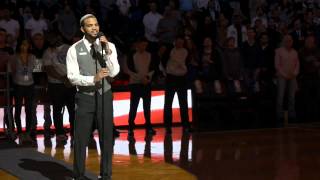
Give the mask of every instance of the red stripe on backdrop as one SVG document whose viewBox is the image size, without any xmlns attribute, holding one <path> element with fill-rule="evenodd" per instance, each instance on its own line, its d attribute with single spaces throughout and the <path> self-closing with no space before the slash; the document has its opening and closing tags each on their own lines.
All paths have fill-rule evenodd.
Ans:
<svg viewBox="0 0 320 180">
<path fill-rule="evenodd" d="M 153 110 L 151 113 L 151 120 L 152 124 L 163 124 L 163 110 Z M 115 125 L 118 126 L 127 126 L 128 124 L 128 115 L 124 115 L 124 116 L 115 117 L 114 120 Z M 174 108 L 172 112 L 173 114 L 172 119 L 173 117 L 173 123 L 177 123 L 181 122 L 180 113 L 180 112 L 179 108 Z M 143 125 L 145 122 L 143 112 L 138 112 L 136 116 L 135 123 L 138 125 Z M 192 110 L 190 107 L 188 111 L 189 113 L 189 119 L 191 123 L 192 121 Z M 42 126 L 38 126 L 37 129 L 39 130 L 43 130 L 43 128 Z M 0 128 L 0 132 L 3 132 L 3 128 Z M 64 127 L 69 127 L 68 125 Z"/>
<path fill-rule="evenodd" d="M 114 92 L 113 94 L 115 102 L 117 100 L 130 100 L 130 92 Z M 164 91 L 152 91 L 152 97 L 157 96 L 164 96 Z"/>
<path fill-rule="evenodd" d="M 153 110 L 151 113 L 151 120 L 152 124 L 163 124 L 163 110 Z M 127 126 L 128 124 L 128 115 L 124 115 L 124 116 L 115 117 L 114 120 L 116 126 Z M 172 112 L 173 112 L 173 117 L 172 115 L 173 123 L 176 123 L 181 122 L 180 113 L 180 112 L 179 108 L 174 108 Z M 139 125 L 143 125 L 145 122 L 143 111 L 137 113 L 135 121 L 135 124 Z M 192 110 L 193 109 L 189 108 L 189 120 L 192 121 Z"/>
</svg>

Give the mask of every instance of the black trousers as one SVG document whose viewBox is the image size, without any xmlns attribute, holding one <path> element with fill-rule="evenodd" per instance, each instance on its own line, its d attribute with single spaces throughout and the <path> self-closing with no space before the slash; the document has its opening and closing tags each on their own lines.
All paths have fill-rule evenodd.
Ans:
<svg viewBox="0 0 320 180">
<path fill-rule="evenodd" d="M 14 98 L 15 100 L 15 114 L 14 116 L 17 129 L 17 133 L 21 133 L 22 132 L 21 119 L 21 111 L 23 103 L 23 99 L 24 101 L 25 110 L 26 118 L 26 132 L 30 133 L 32 129 L 32 124 L 34 124 L 34 120 L 32 116 L 32 109 L 34 94 L 34 87 L 33 85 L 27 86 L 16 85 L 14 86 L 15 94 Z"/>
<path fill-rule="evenodd" d="M 91 132 L 94 118 L 97 112 L 97 122 L 99 134 L 99 139 L 101 150 L 100 171 L 100 175 L 105 179 L 111 179 L 112 169 L 113 138 L 113 99 L 111 90 L 104 93 L 104 109 L 102 109 L 102 95 L 98 94 L 97 97 L 84 94 L 78 92 L 75 97 L 76 107 L 76 115 L 74 127 L 74 173 L 75 177 L 80 177 L 84 176 L 85 170 L 86 148 L 88 144 L 90 137 Z M 104 119 L 101 118 L 101 113 L 104 112 Z M 104 136 L 103 138 L 104 142 L 102 142 L 102 130 Z M 104 127 L 102 127 L 102 122 L 104 123 Z M 97 100 L 97 107 L 96 104 L 96 98 Z"/>
<path fill-rule="evenodd" d="M 181 122 L 183 126 L 184 127 L 188 128 L 190 126 L 188 112 L 187 91 L 187 81 L 186 76 L 175 76 L 168 74 L 166 78 L 165 96 L 164 111 L 164 121 L 166 128 L 171 128 L 172 124 L 172 105 L 174 97 L 174 94 L 177 92 L 179 103 L 180 108 Z"/>
<path fill-rule="evenodd" d="M 144 99 L 143 100 L 143 106 L 145 121 L 146 128 L 151 128 L 150 112 L 151 98 L 151 88 L 150 84 L 146 85 L 140 84 L 131 84 L 129 85 L 130 91 L 130 102 L 129 121 L 129 129 L 133 130 L 135 125 L 134 121 L 136 117 L 137 110 L 140 98 Z"/>
<path fill-rule="evenodd" d="M 75 111 L 75 98 L 76 88 L 74 87 L 67 87 L 62 83 L 49 83 L 48 86 L 48 91 L 53 108 L 53 117 L 56 134 L 59 135 L 64 134 L 63 121 L 63 107 L 66 106 L 68 111 L 69 116 L 70 130 L 72 136 L 73 134 L 74 127 Z"/>
</svg>

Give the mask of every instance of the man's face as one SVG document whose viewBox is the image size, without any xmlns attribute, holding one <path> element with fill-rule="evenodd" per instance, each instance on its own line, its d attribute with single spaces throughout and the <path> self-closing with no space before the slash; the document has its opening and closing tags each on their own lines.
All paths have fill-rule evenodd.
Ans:
<svg viewBox="0 0 320 180">
<path fill-rule="evenodd" d="M 42 34 L 36 34 L 35 36 L 34 34 L 32 41 L 33 39 L 33 43 L 34 45 L 37 49 L 42 49 L 44 46 L 44 38 Z"/>
<path fill-rule="evenodd" d="M 157 11 L 157 7 L 156 3 L 152 3 L 148 6 L 150 7 L 150 11 L 155 12 Z"/>
<path fill-rule="evenodd" d="M 257 34 L 253 31 L 255 30 L 250 29 L 249 31 L 248 29 L 247 35 L 250 40 L 254 40 L 256 35 Z"/>
<path fill-rule="evenodd" d="M 288 35 L 284 37 L 284 46 L 287 48 L 292 48 L 293 42 L 293 40 L 291 36 Z"/>
<path fill-rule="evenodd" d="M 91 18 L 88 18 L 84 20 L 84 24 L 81 28 L 81 30 L 85 35 L 90 37 L 92 38 L 96 38 L 97 35 L 100 29 L 99 30 L 99 25 L 97 19 L 93 17 L 89 17 Z"/>
<path fill-rule="evenodd" d="M 211 46 L 212 44 L 212 40 L 209 38 L 205 38 L 203 44 L 205 46 Z"/>
<path fill-rule="evenodd" d="M 231 39 L 229 39 L 227 43 L 227 47 L 230 48 L 235 48 L 235 39 L 233 38 Z"/>
<path fill-rule="evenodd" d="M 268 36 L 267 35 L 263 35 L 260 40 L 261 44 L 266 45 L 264 44 L 268 44 L 269 40 Z"/>
<path fill-rule="evenodd" d="M 301 24 L 299 20 L 298 20 L 294 22 L 294 25 L 295 29 L 300 29 L 301 28 Z"/>
<path fill-rule="evenodd" d="M 27 41 L 23 41 L 20 47 L 20 51 L 25 52 L 27 52 L 29 50 L 29 46 L 30 46 L 28 42 Z"/>
</svg>

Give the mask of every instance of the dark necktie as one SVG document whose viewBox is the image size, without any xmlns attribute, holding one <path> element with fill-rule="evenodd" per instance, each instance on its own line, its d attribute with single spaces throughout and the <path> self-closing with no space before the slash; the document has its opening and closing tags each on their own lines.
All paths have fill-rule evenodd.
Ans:
<svg viewBox="0 0 320 180">
<path fill-rule="evenodd" d="M 97 44 L 96 46 L 93 42 L 91 45 L 90 53 L 93 59 L 97 60 L 97 49 L 96 51 Z"/>
<path fill-rule="evenodd" d="M 97 44 L 93 43 L 92 43 L 90 52 L 94 60 L 97 60 L 102 68 L 105 68 L 106 67 L 106 63 L 104 59 L 101 54 L 101 52 L 100 54 L 98 50 L 99 46 Z"/>
</svg>

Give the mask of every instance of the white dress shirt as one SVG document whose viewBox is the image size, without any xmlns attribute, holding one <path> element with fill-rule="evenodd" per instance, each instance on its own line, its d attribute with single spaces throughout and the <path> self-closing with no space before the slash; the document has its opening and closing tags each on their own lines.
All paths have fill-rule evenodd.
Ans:
<svg viewBox="0 0 320 180">
<path fill-rule="evenodd" d="M 38 33 L 43 34 L 44 34 L 44 32 L 48 30 L 48 27 L 46 21 L 42 19 L 36 20 L 33 18 L 32 18 L 26 22 L 25 27 L 26 30 L 30 30 L 31 32 L 31 36 L 32 36 Z"/>
<path fill-rule="evenodd" d="M 235 41 L 236 47 L 237 47 L 241 46 L 238 43 L 238 38 L 239 36 L 236 28 L 235 25 L 231 24 L 233 25 L 230 25 L 227 29 L 227 38 L 232 37 L 236 40 Z M 245 26 L 243 24 L 241 27 L 242 40 L 240 41 L 243 42 L 247 41 L 248 37 L 247 39 L 247 30 Z"/>
<path fill-rule="evenodd" d="M 149 41 L 156 42 L 158 41 L 158 38 L 156 36 L 157 31 L 157 27 L 159 22 L 162 17 L 162 15 L 158 13 L 148 12 L 143 18 L 143 22 L 145 30 L 145 36 Z"/>
<path fill-rule="evenodd" d="M 52 66 L 55 70 L 60 76 L 65 76 L 67 75 L 66 62 L 66 58 L 67 52 L 70 46 L 66 44 L 62 44 L 62 45 L 54 49 L 48 48 L 44 53 L 43 62 L 43 66 Z M 48 75 L 48 82 L 53 83 L 63 83 L 61 80 L 54 77 L 49 74 Z"/>
<path fill-rule="evenodd" d="M 67 69 L 67 76 L 70 81 L 73 85 L 80 86 L 91 86 L 95 85 L 94 78 L 94 76 L 85 76 L 80 74 L 79 66 L 78 64 L 77 57 L 77 53 L 75 47 L 76 45 L 82 41 L 84 41 L 84 43 L 89 53 L 91 49 L 91 44 L 87 39 L 83 38 L 83 39 L 74 44 L 69 48 L 66 59 Z M 119 72 L 120 69 L 117 58 L 117 52 L 114 44 L 109 42 L 108 43 L 109 49 L 112 51 L 110 55 L 103 56 L 106 61 L 107 68 L 109 71 L 109 76 L 112 77 L 116 76 Z M 97 39 L 95 43 L 99 45 L 100 43 L 99 39 Z M 104 50 L 102 54 L 106 54 Z M 101 49 L 100 52 L 101 54 Z"/>
</svg>

